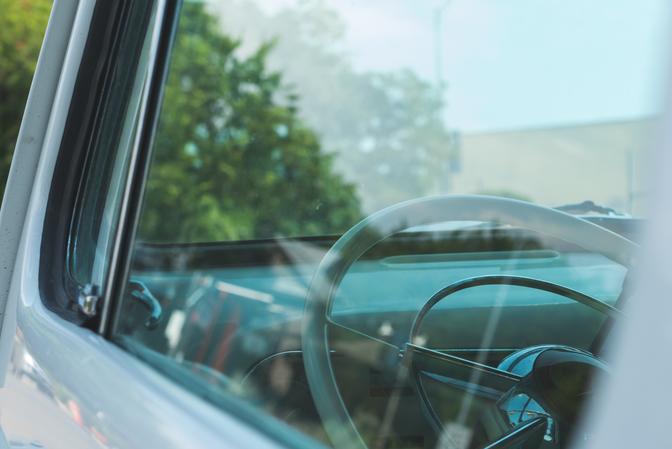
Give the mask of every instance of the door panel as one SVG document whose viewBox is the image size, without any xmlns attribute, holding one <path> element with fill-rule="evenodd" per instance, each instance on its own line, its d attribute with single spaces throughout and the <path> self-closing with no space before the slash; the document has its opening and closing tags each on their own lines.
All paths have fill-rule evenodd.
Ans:
<svg viewBox="0 0 672 449">
<path fill-rule="evenodd" d="M 123 449 L 138 448 L 248 447 L 269 448 L 278 446 L 254 430 L 243 425 L 233 417 L 222 413 L 200 399 L 188 393 L 116 346 L 87 330 L 66 322 L 44 308 L 40 301 L 33 300 L 37 291 L 25 289 L 18 311 L 18 327 L 6 386 L 0 392 L 1 411 L 0 420 L 9 442 L 37 443 L 49 449 L 80 449 L 108 447 Z"/>
</svg>

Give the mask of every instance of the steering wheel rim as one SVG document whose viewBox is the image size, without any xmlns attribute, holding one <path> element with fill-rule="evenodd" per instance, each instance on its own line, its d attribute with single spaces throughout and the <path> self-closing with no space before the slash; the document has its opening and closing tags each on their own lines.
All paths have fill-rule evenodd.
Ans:
<svg viewBox="0 0 672 449">
<path fill-rule="evenodd" d="M 629 267 L 637 245 L 620 235 L 582 219 L 557 210 L 522 201 L 488 196 L 466 195 L 444 195 L 415 199 L 393 205 L 365 218 L 342 235 L 324 256 L 316 271 L 308 291 L 301 334 L 304 367 L 310 390 L 327 435 L 336 447 L 368 449 L 351 418 L 341 397 L 332 368 L 328 340 L 329 315 L 336 291 L 348 269 L 371 247 L 390 236 L 408 228 L 450 221 L 473 221 L 502 223 L 540 232 L 546 235 L 576 244 L 584 249 L 598 253 L 623 266 Z"/>
<path fill-rule="evenodd" d="M 573 289 L 540 279 L 515 275 L 482 275 L 463 279 L 452 283 L 436 292 L 433 296 L 429 298 L 418 312 L 413 322 L 408 340 L 409 344 L 414 344 L 419 333 L 425 318 L 438 303 L 461 291 L 482 286 L 503 285 L 534 289 L 558 295 L 587 307 L 612 319 L 616 319 L 622 316 L 621 311 L 607 303 Z M 411 356 L 408 363 L 413 372 L 410 378 L 423 406 L 425 412 L 431 424 L 435 430 L 442 430 L 443 426 L 431 402 L 421 379 L 420 370 L 414 369 Z M 595 357 L 585 351 L 562 345 L 539 345 L 522 349 L 514 354 L 524 351 L 544 347 L 548 349 L 560 349 L 574 351 L 591 357 Z M 502 366 L 498 366 L 497 370 L 502 370 Z"/>
</svg>

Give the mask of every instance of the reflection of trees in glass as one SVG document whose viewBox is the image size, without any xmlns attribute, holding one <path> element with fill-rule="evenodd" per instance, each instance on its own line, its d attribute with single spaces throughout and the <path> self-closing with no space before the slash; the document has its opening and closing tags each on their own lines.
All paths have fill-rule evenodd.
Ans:
<svg viewBox="0 0 672 449">
<path fill-rule="evenodd" d="M 354 223 L 363 211 L 367 213 L 405 199 L 447 190 L 450 165 L 456 151 L 442 119 L 442 93 L 409 70 L 380 73 L 355 71 L 341 45 L 344 41 L 343 22 L 320 1 L 300 2 L 269 17 L 247 0 L 212 3 L 208 5 L 186 3 L 174 52 L 140 236 L 154 240 L 215 240 L 332 233 L 342 232 Z"/>
<path fill-rule="evenodd" d="M 158 241 L 182 241 L 244 239 L 285 235 L 321 234 L 345 230 L 359 218 L 358 201 L 353 188 L 334 173 L 332 157 L 322 151 L 317 137 L 297 116 L 296 97 L 288 94 L 282 83 L 282 76 L 267 69 L 266 61 L 272 46 L 264 44 L 245 58 L 237 54 L 240 43 L 222 33 L 215 19 L 204 10 L 202 4 L 186 4 L 183 10 L 173 54 L 140 231 L 140 238 Z"/>
<path fill-rule="evenodd" d="M 345 47 L 346 35 L 345 23 L 320 0 L 296 1 L 294 6 L 282 9 L 272 15 L 265 14 L 253 2 L 246 0 L 233 0 L 213 5 L 224 29 L 243 39 L 243 49 L 248 51 L 263 42 L 275 38 L 276 44 L 268 56 L 269 65 L 281 71 L 285 80 L 300 88 L 298 102 L 300 115 L 318 134 L 325 150 L 336 155 L 336 169 L 348 180 L 356 184 L 364 209 L 368 213 L 400 200 L 447 191 L 449 187 L 449 173 L 457 152 L 455 140 L 444 124 L 442 93 L 410 70 L 381 73 L 364 72 L 354 69 Z"/>
</svg>

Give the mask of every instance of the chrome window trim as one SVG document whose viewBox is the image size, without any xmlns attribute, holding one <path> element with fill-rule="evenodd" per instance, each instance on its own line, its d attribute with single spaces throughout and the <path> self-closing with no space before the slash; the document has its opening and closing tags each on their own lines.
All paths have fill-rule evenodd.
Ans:
<svg viewBox="0 0 672 449">
<path fill-rule="evenodd" d="M 151 121 L 157 112 L 151 110 L 152 107 L 158 109 L 158 104 L 150 105 L 150 97 L 162 85 L 165 72 L 157 63 L 162 39 L 166 39 L 165 32 L 172 34 L 173 24 L 167 24 L 165 19 L 166 9 L 166 0 L 157 0 L 154 23 L 149 50 L 147 76 L 142 91 L 142 96 L 137 117 L 137 129 L 132 146 L 126 180 L 120 204 L 119 222 L 114 233 L 113 243 L 103 296 L 103 304 L 98 332 L 105 336 L 108 330 L 108 322 L 111 318 L 114 296 L 120 294 L 115 284 L 117 278 L 124 269 L 120 267 L 124 254 L 123 247 L 124 237 L 128 230 L 124 224 L 128 221 L 129 209 L 134 203 L 132 197 L 133 190 L 139 171 L 146 171 L 147 167 L 140 163 L 139 158 L 142 151 L 149 151 L 150 144 L 145 145 L 145 139 L 151 143 L 154 129 L 153 124 L 147 125 L 147 121 Z M 160 92 L 159 97 L 154 101 L 160 103 Z M 169 25 L 170 29 L 165 29 Z M 121 274 L 125 278 L 125 273 Z"/>
</svg>

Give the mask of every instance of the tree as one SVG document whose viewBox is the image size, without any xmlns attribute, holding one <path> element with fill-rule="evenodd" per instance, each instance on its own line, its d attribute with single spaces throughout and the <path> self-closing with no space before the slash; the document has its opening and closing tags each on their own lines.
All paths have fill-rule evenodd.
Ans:
<svg viewBox="0 0 672 449">
<path fill-rule="evenodd" d="M 241 43 L 222 33 L 216 19 L 205 10 L 202 4 L 186 3 L 183 9 L 171 63 L 140 229 L 140 239 L 158 241 L 191 241 L 245 239 L 283 235 L 300 235 L 320 234 L 345 230 L 360 218 L 359 204 L 353 188 L 333 171 L 333 157 L 324 152 L 315 133 L 304 124 L 297 114 L 297 96 L 283 84 L 282 75 L 268 69 L 266 63 L 272 44 L 266 43 L 245 58 L 238 55 Z"/>
<path fill-rule="evenodd" d="M 442 119 L 442 92 L 410 71 L 378 73 L 356 71 L 342 49 L 343 22 L 320 1 L 300 1 L 293 9 L 281 9 L 272 16 L 263 15 L 251 1 L 235 0 L 213 4 L 186 3 L 175 47 L 139 237 L 149 240 L 225 240 L 282 235 L 338 233 L 350 227 L 360 216 L 400 200 L 443 191 L 455 150 Z M 0 0 L 0 152 L 0 177 L 6 175 L 50 5 L 49 0 Z M 247 17 L 237 23 L 254 23 L 255 34 L 237 38 L 234 23 L 241 14 Z M 228 8 L 225 13 L 211 8 Z"/>
<path fill-rule="evenodd" d="M 268 65 L 281 72 L 287 83 L 300 87 L 301 93 L 297 103 L 300 117 L 319 135 L 323 148 L 335 157 L 335 169 L 347 180 L 356 186 L 365 213 L 370 213 L 402 200 L 430 194 L 444 193 L 448 190 L 450 173 L 457 158 L 456 136 L 445 125 L 443 115 L 444 106 L 442 90 L 426 81 L 410 70 L 379 72 L 357 70 L 351 62 L 351 56 L 344 45 L 346 28 L 340 17 L 321 0 L 299 0 L 270 14 L 265 13 L 253 2 L 246 0 L 232 0 L 216 4 L 221 27 L 231 34 L 240 36 L 248 49 L 273 38 L 277 43 L 268 56 Z"/>
<path fill-rule="evenodd" d="M 32 78 L 47 22 L 52 1 L 46 0 L 0 0 L 0 197 L 4 191 L 5 182 L 8 174 L 12 156 Z"/>
</svg>

